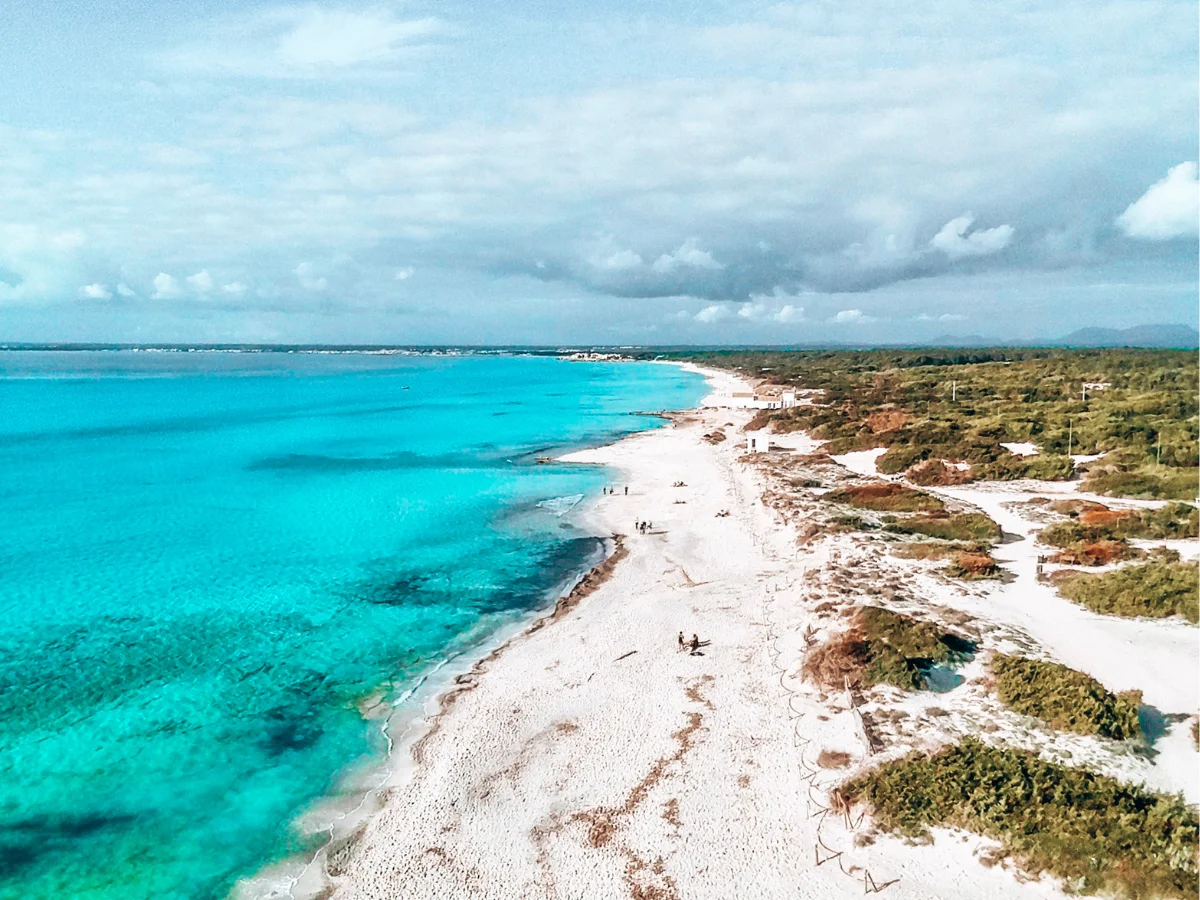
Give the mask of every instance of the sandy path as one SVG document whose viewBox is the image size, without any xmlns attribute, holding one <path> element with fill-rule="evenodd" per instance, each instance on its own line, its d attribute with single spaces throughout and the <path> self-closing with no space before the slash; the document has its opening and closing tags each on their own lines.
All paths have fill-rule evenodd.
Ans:
<svg viewBox="0 0 1200 900">
<path fill-rule="evenodd" d="M 913 848 L 885 837 L 858 849 L 843 823 L 822 812 L 823 789 L 839 777 L 815 765 L 821 748 L 845 749 L 858 759 L 864 754 L 855 720 L 841 697 L 819 701 L 798 677 L 807 623 L 805 572 L 830 563 L 830 548 L 799 555 L 792 532 L 758 502 L 762 486 L 755 471 L 737 462 L 736 432 L 714 448 L 700 436 L 727 422 L 746 422 L 747 413 L 709 409 L 687 422 L 572 458 L 614 466 L 614 482 L 631 493 L 599 498 L 591 514 L 597 530 L 624 533 L 628 553 L 611 578 L 568 615 L 513 642 L 421 744 L 413 776 L 390 791 L 384 809 L 369 822 L 355 848 L 334 861 L 334 898 L 373 898 L 782 898 L 861 897 L 868 874 L 894 898 L 1060 896 L 1050 885 L 1019 884 L 1003 867 L 984 868 L 974 857 L 982 842 L 961 835 Z M 713 641 L 698 657 L 677 651 L 679 630 Z M 638 520 L 653 521 L 651 535 L 633 529 Z"/>
</svg>

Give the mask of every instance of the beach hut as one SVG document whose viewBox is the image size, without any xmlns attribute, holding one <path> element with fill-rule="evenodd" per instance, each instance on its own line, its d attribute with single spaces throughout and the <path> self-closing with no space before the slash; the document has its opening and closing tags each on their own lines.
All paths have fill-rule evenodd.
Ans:
<svg viewBox="0 0 1200 900">
<path fill-rule="evenodd" d="M 747 444 L 748 452 L 753 453 L 759 453 L 766 452 L 771 449 L 769 434 L 765 431 L 747 432 Z"/>
</svg>

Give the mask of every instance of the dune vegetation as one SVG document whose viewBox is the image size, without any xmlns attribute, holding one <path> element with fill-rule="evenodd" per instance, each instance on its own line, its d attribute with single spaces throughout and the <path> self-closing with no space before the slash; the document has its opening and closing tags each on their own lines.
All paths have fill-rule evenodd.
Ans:
<svg viewBox="0 0 1200 900">
<path fill-rule="evenodd" d="M 1061 595 L 1098 613 L 1115 616 L 1160 618 L 1179 615 L 1194 623 L 1200 621 L 1200 570 L 1195 563 L 1181 561 L 1176 553 L 1160 553 L 1144 564 L 1134 564 L 1103 573 L 1072 572 L 1060 574 L 1055 580 Z"/>
<path fill-rule="evenodd" d="M 867 687 L 888 684 L 907 690 L 921 690 L 927 687 L 927 672 L 934 664 L 953 665 L 966 659 L 975 649 L 973 643 L 932 623 L 868 605 L 857 611 L 848 630 L 824 643 L 806 656 L 802 673 L 811 680 L 829 687 L 841 687 L 848 681 L 851 685 Z"/>
<path fill-rule="evenodd" d="M 1200 414 L 1197 356 L 1191 351 L 1117 349 L 1087 350 L 997 348 L 970 350 L 778 351 L 700 351 L 678 355 L 696 362 L 729 368 L 773 383 L 822 390 L 818 404 L 760 412 L 753 425 L 784 431 L 802 430 L 827 441 L 831 454 L 880 447 L 888 450 L 877 463 L 883 473 L 911 472 L 925 484 L 956 483 L 968 479 L 1067 479 L 1075 473 L 1069 454 L 1105 455 L 1087 466 L 1087 489 L 1108 495 L 1193 500 L 1200 486 Z M 1032 442 L 1040 452 L 1020 457 L 1001 446 L 1002 442 Z M 968 463 L 969 472 L 938 465 L 941 459 Z M 1083 383 L 1107 385 L 1084 392 Z"/>
<path fill-rule="evenodd" d="M 1114 695 L 1101 684 L 1086 674 L 1057 663 L 995 653 L 990 662 L 990 670 L 995 677 L 997 694 L 1004 703 L 1016 712 L 1040 719 L 1056 729 L 1086 735 L 1097 735 L 1117 740 L 1137 738 L 1142 734 L 1138 714 L 1141 698 L 1140 692 L 1134 691 Z"/>
<path fill-rule="evenodd" d="M 829 492 L 823 498 L 828 501 L 845 503 L 858 508 L 878 511 L 901 512 L 939 512 L 945 509 L 943 502 L 932 495 L 891 482 L 877 482 L 868 484 L 843 488 Z"/>
<path fill-rule="evenodd" d="M 888 523 L 884 530 L 898 534 L 920 535 L 950 541 L 989 542 L 999 540 L 1002 535 L 999 525 L 989 517 L 981 513 L 966 513 L 946 516 L 917 516 Z"/>
<path fill-rule="evenodd" d="M 1195 897 L 1197 880 L 1198 814 L 1179 798 L 1154 793 L 1081 768 L 1050 762 L 1029 751 L 989 746 L 973 737 L 932 754 L 917 752 L 848 780 L 837 793 L 845 804 L 867 803 L 881 828 L 914 837 L 925 835 L 932 826 L 958 827 L 996 840 L 1023 869 L 1035 875 L 1045 872 L 1065 879 L 1071 892 L 1138 898 Z"/>
</svg>

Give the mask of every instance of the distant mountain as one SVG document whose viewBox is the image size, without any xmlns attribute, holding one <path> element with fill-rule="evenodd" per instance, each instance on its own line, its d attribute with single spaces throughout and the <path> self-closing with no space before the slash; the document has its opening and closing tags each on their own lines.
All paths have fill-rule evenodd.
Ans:
<svg viewBox="0 0 1200 900">
<path fill-rule="evenodd" d="M 1090 327 L 1077 330 L 1050 343 L 1057 346 L 1095 348 L 1100 347 L 1130 347 L 1190 349 L 1200 347 L 1200 332 L 1193 328 L 1179 324 L 1140 325 L 1124 329 Z"/>
</svg>

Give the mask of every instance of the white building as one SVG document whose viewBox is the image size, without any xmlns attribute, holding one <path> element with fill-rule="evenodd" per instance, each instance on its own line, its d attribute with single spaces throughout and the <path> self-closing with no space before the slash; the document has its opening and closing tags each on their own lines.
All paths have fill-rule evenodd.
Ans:
<svg viewBox="0 0 1200 900">
<path fill-rule="evenodd" d="M 755 391 L 733 390 L 721 396 L 721 405 L 733 408 L 774 410 L 792 408 L 798 405 L 797 391 L 793 388 L 783 388 L 775 386 L 768 386 Z"/>
<path fill-rule="evenodd" d="M 747 432 L 747 448 L 749 453 L 760 453 L 769 451 L 771 448 L 770 435 L 765 431 L 759 431 Z"/>
</svg>

